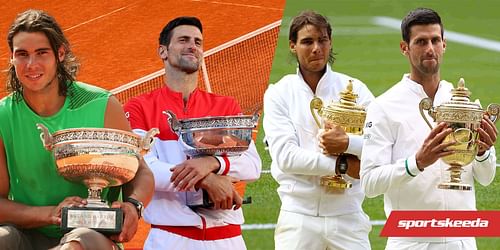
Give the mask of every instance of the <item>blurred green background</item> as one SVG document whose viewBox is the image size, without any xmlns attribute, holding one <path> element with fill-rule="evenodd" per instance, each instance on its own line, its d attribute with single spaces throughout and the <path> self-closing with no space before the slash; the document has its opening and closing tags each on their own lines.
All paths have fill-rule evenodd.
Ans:
<svg viewBox="0 0 500 250">
<path fill-rule="evenodd" d="M 391 17 L 400 20 L 411 10 L 418 7 L 430 7 L 440 14 L 446 30 L 457 32 L 500 42 L 500 13 L 500 2 L 492 0 L 475 1 L 457 0 L 432 1 L 360 0 L 324 0 L 292 1 L 288 0 L 286 6 L 269 83 L 275 83 L 286 74 L 293 74 L 296 70 L 296 63 L 288 49 L 288 31 L 291 18 L 306 9 L 314 10 L 328 17 L 333 26 L 333 47 L 337 59 L 333 66 L 334 70 L 357 78 L 364 82 L 376 97 L 401 79 L 403 73 L 409 72 L 409 62 L 400 52 L 399 45 L 401 38 L 400 30 L 374 25 L 374 17 L 379 16 Z M 479 98 L 484 106 L 493 102 L 500 103 L 500 52 L 463 44 L 448 40 L 441 71 L 441 78 L 456 84 L 459 78 L 463 77 L 472 93 L 472 99 Z M 277 220 L 280 204 L 276 191 L 277 185 L 270 174 L 263 173 L 260 179 L 248 186 L 247 193 L 253 197 L 253 204 L 244 207 L 246 224 L 274 224 Z M 482 210 L 500 210 L 500 175 L 497 171 L 496 179 L 489 187 L 476 186 L 477 209 Z M 274 249 L 273 228 L 264 230 L 247 230 L 243 233 L 248 249 Z M 380 196 L 372 199 L 365 198 L 363 208 L 372 220 L 386 220 L 383 209 L 383 198 Z M 386 238 L 379 236 L 382 226 L 373 226 L 370 238 L 373 250 L 384 249 Z M 500 249 L 500 238 L 477 238 L 478 249 Z M 263 170 L 269 170 L 271 160 L 262 143 L 263 130 L 260 129 L 257 144 L 263 163 Z"/>
</svg>

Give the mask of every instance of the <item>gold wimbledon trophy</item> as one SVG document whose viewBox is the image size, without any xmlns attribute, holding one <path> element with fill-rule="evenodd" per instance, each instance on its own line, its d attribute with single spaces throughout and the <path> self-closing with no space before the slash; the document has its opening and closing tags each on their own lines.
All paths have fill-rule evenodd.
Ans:
<svg viewBox="0 0 500 250">
<path fill-rule="evenodd" d="M 444 103 L 437 107 L 432 107 L 432 100 L 429 98 L 422 99 L 419 105 L 420 113 L 430 128 L 432 129 L 432 126 L 425 115 L 423 110 L 427 110 L 429 114 L 436 123 L 446 122 L 449 128 L 453 128 L 453 132 L 446 137 L 443 142 L 455 141 L 457 143 L 447 148 L 456 153 L 440 158 L 451 167 L 446 170 L 450 171 L 450 181 L 439 184 L 438 188 L 442 189 L 465 190 L 472 190 L 471 185 L 462 183 L 461 178 L 462 168 L 473 161 L 478 152 L 478 145 L 476 142 L 479 136 L 477 129 L 481 126 L 481 121 L 485 112 L 482 108 L 478 100 L 474 102 L 470 102 L 470 92 L 465 86 L 463 78 L 458 81 L 458 87 L 451 91 L 452 97 L 450 101 Z M 500 106 L 494 103 L 487 106 L 486 112 L 490 115 L 490 119 L 495 122 L 500 110 Z"/>
<path fill-rule="evenodd" d="M 138 169 L 140 158 L 150 149 L 153 137 L 159 132 L 156 128 L 150 130 L 144 138 L 130 132 L 120 130 L 104 128 L 82 128 L 66 129 L 50 134 L 48 128 L 39 123 L 37 127 L 41 132 L 40 137 L 45 148 L 53 153 L 55 159 L 58 173 L 68 181 L 80 182 L 88 186 L 88 204 L 84 207 L 63 207 L 61 213 L 61 230 L 66 232 L 78 227 L 90 228 L 105 234 L 118 234 L 122 231 L 123 213 L 120 208 L 110 208 L 107 203 L 101 197 L 102 190 L 107 187 L 118 186 L 128 182 L 133 179 Z"/>
<path fill-rule="evenodd" d="M 323 107 L 323 103 L 321 99 L 315 96 L 310 103 L 311 112 L 318 126 L 324 128 L 325 123 L 331 123 L 342 127 L 347 134 L 358 135 L 362 135 L 366 114 L 364 108 L 356 104 L 357 93 L 356 95 L 352 90 L 353 86 L 352 81 L 350 79 L 346 89 L 340 93 L 340 100 L 338 103 L 332 102 L 328 107 Z M 320 185 L 336 189 L 344 189 L 351 188 L 352 184 L 344 179 L 341 174 L 345 174 L 348 169 L 346 155 L 344 154 L 340 154 L 336 168 L 339 170 L 337 174 L 332 176 L 321 176 Z M 317 110 L 317 112 L 321 118 L 322 122 L 320 122 L 314 110 Z"/>
</svg>

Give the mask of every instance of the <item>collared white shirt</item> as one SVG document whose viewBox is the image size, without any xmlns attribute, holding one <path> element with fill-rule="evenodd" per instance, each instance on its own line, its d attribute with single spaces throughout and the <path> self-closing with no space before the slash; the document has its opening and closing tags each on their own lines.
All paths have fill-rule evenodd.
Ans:
<svg viewBox="0 0 500 250">
<path fill-rule="evenodd" d="M 339 101 L 340 92 L 346 89 L 349 80 L 353 80 L 353 90 L 358 96 L 357 103 L 365 107 L 374 97 L 365 85 L 361 81 L 333 71 L 327 66 L 326 73 L 322 76 L 314 94 L 297 69 L 297 74 L 284 76 L 280 81 L 268 87 L 264 97 L 264 118 L 263 125 L 272 159 L 271 170 L 273 176 L 279 184 L 278 192 L 282 203 L 282 210 L 316 216 L 331 216 L 351 213 L 361 211 L 361 206 L 364 196 L 358 181 L 347 176 L 344 177 L 353 183 L 353 187 L 342 194 L 327 193 L 320 183 L 320 176 L 334 174 L 336 157 L 327 156 L 321 153 L 317 137 L 319 129 L 311 113 L 310 102 L 315 95 L 323 100 L 324 105 L 328 105 L 332 101 Z M 362 139 L 350 135 L 348 153 L 361 152 Z"/>
<path fill-rule="evenodd" d="M 384 208 L 387 217 L 392 210 L 476 210 L 476 205 L 474 186 L 474 178 L 482 185 L 487 185 L 491 183 L 495 175 L 496 168 L 495 164 L 496 160 L 495 151 L 493 147 L 481 157 L 477 157 L 472 163 L 464 167 L 462 175 L 462 182 L 472 185 L 472 191 L 463 191 L 438 189 L 438 184 L 449 180 L 449 171 L 445 171 L 449 166 L 439 160 L 421 172 L 416 165 L 415 155 L 431 130 L 419 112 L 419 104 L 422 99 L 427 97 L 421 85 L 409 79 L 409 75 L 405 74 L 402 80 L 372 102 L 368 109 L 364 132 L 365 137 L 361 162 L 361 180 L 364 191 L 368 197 L 374 197 L 384 193 Z M 433 101 L 434 108 L 450 100 L 453 87 L 451 83 L 442 80 Z M 441 238 L 401 238 L 412 241 L 427 241 L 431 242 L 453 240 Z M 435 126 L 437 125 L 425 111 L 428 120 Z M 415 177 L 409 175 L 405 167 L 405 161 L 408 165 L 408 169 Z"/>
</svg>

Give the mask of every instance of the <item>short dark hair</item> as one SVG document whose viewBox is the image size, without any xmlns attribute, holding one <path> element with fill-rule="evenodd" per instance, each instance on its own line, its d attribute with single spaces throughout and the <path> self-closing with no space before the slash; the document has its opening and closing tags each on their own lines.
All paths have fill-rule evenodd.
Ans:
<svg viewBox="0 0 500 250">
<path fill-rule="evenodd" d="M 59 83 L 59 95 L 65 96 L 67 93 L 68 87 L 74 82 L 80 65 L 76 58 L 71 51 L 69 43 L 64 34 L 61 28 L 54 18 L 44 11 L 29 9 L 17 15 L 8 32 L 7 39 L 11 53 L 13 53 L 13 37 L 20 32 L 30 32 L 28 33 L 43 32 L 49 41 L 52 50 L 55 56 L 57 66 L 56 73 Z M 11 61 L 8 68 L 7 85 L 8 90 L 14 93 L 14 98 L 21 98 L 23 87 L 16 75 L 15 68 Z M 65 53 L 64 61 L 60 61 L 58 55 L 58 50 L 63 46 Z"/>
<path fill-rule="evenodd" d="M 197 27 L 200 31 L 203 34 L 202 25 L 200 21 L 197 17 L 187 16 L 182 16 L 174 19 L 169 22 L 162 30 L 160 34 L 159 40 L 159 44 L 162 45 L 168 46 L 171 40 L 172 34 L 172 30 L 178 26 L 183 25 L 189 25 Z"/>
<path fill-rule="evenodd" d="M 312 25 L 321 30 L 326 30 L 329 38 L 331 41 L 332 33 L 332 28 L 328 18 L 311 10 L 303 11 L 293 18 L 290 25 L 289 36 L 289 41 L 294 42 L 292 43 L 297 43 L 298 35 L 299 30 L 303 28 L 304 26 L 308 25 Z M 331 65 L 335 60 L 333 50 L 331 47 L 328 61 Z"/>
<path fill-rule="evenodd" d="M 401 25 L 402 38 L 406 43 L 410 43 L 411 27 L 416 25 L 420 25 L 439 24 L 441 28 L 441 37 L 444 38 L 444 31 L 440 16 L 437 12 L 431 9 L 427 8 L 418 8 L 409 12 L 403 19 Z"/>
</svg>

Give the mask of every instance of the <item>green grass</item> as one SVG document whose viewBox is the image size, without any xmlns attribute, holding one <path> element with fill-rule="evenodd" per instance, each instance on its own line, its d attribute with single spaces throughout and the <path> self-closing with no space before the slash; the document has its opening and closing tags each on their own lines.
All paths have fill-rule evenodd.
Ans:
<svg viewBox="0 0 500 250">
<path fill-rule="evenodd" d="M 291 18 L 302 10 L 309 9 L 315 10 L 327 16 L 333 24 L 333 44 L 337 60 L 333 66 L 334 70 L 356 77 L 366 83 L 376 97 L 402 78 L 402 74 L 409 71 L 407 59 L 399 52 L 400 31 L 376 26 L 371 21 L 373 16 L 387 16 L 400 19 L 412 9 L 418 7 L 429 7 L 435 9 L 441 15 L 445 29 L 489 39 L 500 41 L 500 17 L 497 12 L 500 7 L 500 2 L 492 0 L 476 1 L 454 0 L 437 1 L 379 0 L 364 1 L 358 0 L 310 0 L 306 1 L 288 0 L 286 6 L 277 49 L 269 82 L 274 83 L 286 74 L 295 73 L 296 63 L 289 53 L 288 46 L 288 29 Z M 471 90 L 473 99 L 479 98 L 484 106 L 492 102 L 500 103 L 500 53 L 448 41 L 441 72 L 442 78 L 456 84 L 460 76 L 465 78 L 467 87 Z M 244 208 L 246 224 L 276 223 L 280 205 L 280 201 L 276 192 L 277 184 L 269 174 L 263 174 L 260 180 L 248 185 L 248 193 L 253 199 L 253 204 Z M 477 209 L 482 210 L 500 210 L 500 175 L 497 171 L 495 181 L 488 187 L 476 186 Z M 273 230 L 250 230 L 243 233 L 248 249 L 274 249 Z M 372 220 L 386 220 L 383 208 L 383 198 L 380 196 L 372 199 L 365 198 L 363 208 Z M 381 226 L 374 226 L 369 236 L 373 250 L 384 249 L 386 238 L 379 237 Z M 263 132 L 261 128 L 257 141 L 257 147 L 263 162 L 263 169 L 269 169 L 271 161 L 269 155 L 262 147 Z M 500 238 L 477 238 L 478 249 L 498 249 Z M 382 34 L 359 34 L 361 32 L 375 30 Z M 500 149 L 500 142 L 496 142 L 496 148 Z M 497 150 L 497 159 L 500 155 L 500 150 Z"/>
</svg>

